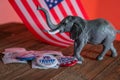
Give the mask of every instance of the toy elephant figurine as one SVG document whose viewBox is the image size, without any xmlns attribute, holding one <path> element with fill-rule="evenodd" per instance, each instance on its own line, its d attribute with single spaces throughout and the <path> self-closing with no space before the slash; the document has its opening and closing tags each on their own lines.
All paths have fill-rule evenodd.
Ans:
<svg viewBox="0 0 120 80">
<path fill-rule="evenodd" d="M 81 17 L 75 16 L 68 16 L 62 20 L 59 24 L 55 25 L 51 22 L 50 17 L 46 9 L 38 7 L 38 10 L 42 10 L 45 14 L 47 19 L 46 19 L 48 26 L 52 29 L 48 31 L 46 31 L 50 34 L 54 34 L 58 33 L 69 32 L 70 34 L 70 38 L 74 40 L 74 55 L 78 60 L 81 64 L 83 60 L 83 59 L 81 55 L 80 56 L 81 51 L 85 45 L 85 44 L 89 43 L 94 44 L 102 44 L 103 46 L 103 51 L 98 55 L 97 60 L 102 60 L 105 55 L 109 49 L 110 51 L 111 49 L 112 54 L 111 55 L 112 57 L 116 57 L 117 55 L 116 49 L 115 48 L 113 44 L 113 42 L 115 39 L 116 35 L 118 31 L 114 29 L 112 24 L 107 21 L 103 19 L 87 20 L 82 19 Z"/>
</svg>

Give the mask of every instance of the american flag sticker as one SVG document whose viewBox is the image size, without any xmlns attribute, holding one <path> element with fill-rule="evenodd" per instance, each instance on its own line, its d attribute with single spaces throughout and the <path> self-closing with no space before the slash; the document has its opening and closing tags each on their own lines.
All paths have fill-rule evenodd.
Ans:
<svg viewBox="0 0 120 80">
<path fill-rule="evenodd" d="M 9 1 L 15 10 L 22 20 L 26 26 L 39 40 L 52 45 L 63 47 L 67 47 L 73 44 L 73 41 L 69 38 L 69 34 L 67 33 L 62 33 L 54 35 L 52 35 L 42 31 L 43 30 L 50 30 L 50 29 L 47 25 L 46 21 L 46 17 L 43 13 L 42 11 L 38 10 L 37 11 L 37 6 L 39 6 L 46 9 L 49 12 L 51 20 L 54 24 L 59 24 L 60 21 L 64 18 L 69 15 L 78 16 L 82 17 L 84 19 L 88 19 L 88 18 L 81 3 L 81 0 L 9 0 Z"/>
<path fill-rule="evenodd" d="M 56 6 L 61 2 L 64 0 L 44 0 L 47 5 L 49 9 L 51 9 Z"/>
</svg>

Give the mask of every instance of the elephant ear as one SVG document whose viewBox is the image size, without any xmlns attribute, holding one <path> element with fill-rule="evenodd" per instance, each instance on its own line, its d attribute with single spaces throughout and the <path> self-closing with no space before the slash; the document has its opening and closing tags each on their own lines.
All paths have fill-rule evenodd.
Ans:
<svg viewBox="0 0 120 80">
<path fill-rule="evenodd" d="M 74 40 L 78 39 L 79 36 L 82 31 L 78 25 L 76 24 L 74 24 L 71 29 L 70 32 L 70 38 Z"/>
<path fill-rule="evenodd" d="M 87 22 L 86 24 L 86 21 L 79 17 L 75 20 L 75 22 L 72 27 L 70 31 L 70 38 L 74 40 L 79 38 L 80 34 L 86 33 L 85 32 L 87 27 L 86 26 Z"/>
</svg>

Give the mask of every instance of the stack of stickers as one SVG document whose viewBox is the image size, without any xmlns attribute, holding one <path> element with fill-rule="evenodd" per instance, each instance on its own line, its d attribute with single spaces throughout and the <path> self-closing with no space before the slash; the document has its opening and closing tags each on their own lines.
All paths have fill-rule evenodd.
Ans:
<svg viewBox="0 0 120 80">
<path fill-rule="evenodd" d="M 46 51 L 48 50 L 44 51 L 32 51 L 34 50 L 30 51 L 25 50 L 27 49 L 21 48 L 7 48 L 3 53 L 4 55 L 2 59 L 4 63 L 4 64 L 11 63 L 27 63 L 27 61 L 32 61 L 32 68 L 47 69 L 52 68 L 67 67 L 75 65 L 77 63 L 77 59 L 71 56 L 63 56 L 61 52 L 57 51 Z"/>
</svg>

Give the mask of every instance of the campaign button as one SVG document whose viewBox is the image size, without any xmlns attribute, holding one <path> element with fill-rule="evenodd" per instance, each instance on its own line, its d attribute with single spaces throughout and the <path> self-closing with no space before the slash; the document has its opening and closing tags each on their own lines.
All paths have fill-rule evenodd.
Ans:
<svg viewBox="0 0 120 80">
<path fill-rule="evenodd" d="M 48 54 L 46 54 L 42 56 L 37 58 L 36 60 L 38 65 L 49 68 L 52 67 L 56 66 L 58 64 L 58 60 L 53 56 Z"/>
</svg>

